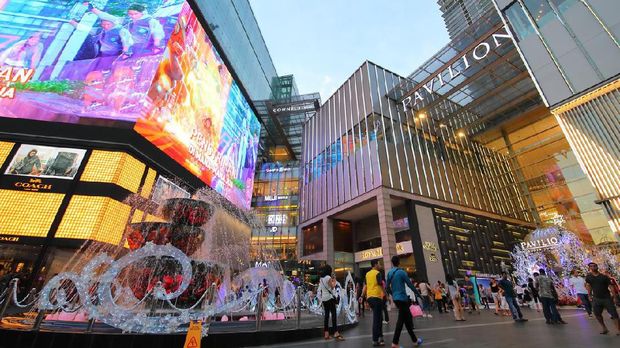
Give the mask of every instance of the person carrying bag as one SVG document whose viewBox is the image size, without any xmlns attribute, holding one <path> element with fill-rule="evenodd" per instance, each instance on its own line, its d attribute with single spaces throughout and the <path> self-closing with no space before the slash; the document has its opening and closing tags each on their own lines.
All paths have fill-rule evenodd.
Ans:
<svg viewBox="0 0 620 348">
<path fill-rule="evenodd" d="M 337 312 L 336 308 L 341 298 L 335 292 L 336 281 L 335 277 L 332 277 L 332 266 L 326 265 L 322 276 L 319 281 L 319 287 L 321 291 L 321 295 L 320 298 L 324 308 L 324 337 L 326 340 L 330 339 L 332 334 L 334 339 L 341 341 L 345 338 L 339 333 L 337 323 Z M 332 328 L 329 328 L 329 318 L 331 314 Z"/>
<path fill-rule="evenodd" d="M 397 256 L 393 256 L 391 260 L 393 267 L 388 273 L 387 280 L 387 292 L 392 295 L 393 301 L 398 309 L 398 317 L 393 338 L 392 345 L 393 348 L 399 348 L 399 340 L 403 325 L 405 326 L 413 342 L 415 342 L 415 346 L 420 346 L 424 340 L 420 337 L 417 338 L 413 330 L 413 318 L 412 313 L 415 309 L 410 308 L 411 303 L 405 289 L 407 287 L 414 291 L 416 297 L 420 296 L 418 291 L 411 282 L 407 274 L 403 269 L 399 268 L 400 260 Z"/>
</svg>

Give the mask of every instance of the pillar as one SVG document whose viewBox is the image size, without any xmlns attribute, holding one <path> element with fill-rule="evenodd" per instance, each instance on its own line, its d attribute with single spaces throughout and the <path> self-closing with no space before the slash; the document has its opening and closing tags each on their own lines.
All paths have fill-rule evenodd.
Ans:
<svg viewBox="0 0 620 348">
<path fill-rule="evenodd" d="M 334 267 L 335 260 L 334 241 L 333 220 L 327 217 L 324 217 L 322 222 L 323 236 L 323 247 L 324 259 L 330 266 Z"/>
<path fill-rule="evenodd" d="M 389 193 L 385 189 L 380 189 L 377 195 L 377 208 L 381 240 L 381 244 L 384 266 L 386 273 L 392 267 L 391 260 L 392 256 L 397 255 L 395 235 L 393 223 L 393 215 L 391 202 Z"/>
</svg>

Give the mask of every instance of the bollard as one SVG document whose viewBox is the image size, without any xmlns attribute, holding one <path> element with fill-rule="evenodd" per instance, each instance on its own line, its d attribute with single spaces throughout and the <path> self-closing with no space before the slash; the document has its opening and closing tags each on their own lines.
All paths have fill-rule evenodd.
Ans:
<svg viewBox="0 0 620 348">
<path fill-rule="evenodd" d="M 92 333 L 93 331 L 94 325 L 96 320 L 93 318 L 91 318 L 88 323 L 87 330 L 86 328 L 86 333 Z"/>
<path fill-rule="evenodd" d="M 256 331 L 260 331 L 261 330 L 262 310 L 262 291 L 259 291 L 258 296 L 257 294 L 256 313 Z"/>
<path fill-rule="evenodd" d="M 18 279 L 14 277 L 9 283 L 6 289 L 6 294 L 5 301 L 2 305 L 1 309 L 0 310 L 0 320 L 4 317 L 5 313 L 13 298 L 12 294 L 14 290 L 12 290 L 17 284 Z"/>
<path fill-rule="evenodd" d="M 301 318 L 302 302 L 301 298 L 302 294 L 302 289 L 303 288 L 299 287 L 296 289 L 297 297 L 297 310 L 296 325 L 297 329 L 301 329 Z"/>
<path fill-rule="evenodd" d="M 32 328 L 33 331 L 38 331 L 43 320 L 46 312 L 45 310 L 39 310 L 39 311 L 36 318 Z"/>
</svg>

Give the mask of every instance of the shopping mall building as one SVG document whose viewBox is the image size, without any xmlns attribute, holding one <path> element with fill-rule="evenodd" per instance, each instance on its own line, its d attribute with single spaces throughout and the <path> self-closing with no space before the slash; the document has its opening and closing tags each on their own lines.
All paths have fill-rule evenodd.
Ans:
<svg viewBox="0 0 620 348">
<path fill-rule="evenodd" d="M 615 244 L 619 241 L 618 228 L 619 118 L 615 83 L 619 70 L 617 5 L 609 1 L 538 1 L 438 0 L 452 41 L 408 77 L 400 76 L 372 62 L 364 62 L 305 124 L 303 148 L 304 179 L 301 185 L 301 196 L 299 252 L 305 260 L 325 260 L 341 271 L 364 272 L 372 259 L 381 259 L 388 268 L 392 256 L 401 255 L 401 265 L 420 279 L 443 280 L 447 274 L 458 276 L 468 273 L 498 274 L 515 244 L 538 226 L 559 224 L 578 234 L 582 240 L 599 245 Z M 577 29 L 570 23 L 587 23 Z"/>
<path fill-rule="evenodd" d="M 80 2 L 41 1 L 37 7 L 24 0 L 11 0 L 0 3 L 0 32 L 3 38 L 0 48 L 0 242 L 0 273 L 17 272 L 29 276 L 35 286 L 60 271 L 77 249 L 88 244 L 121 245 L 126 224 L 134 222 L 162 221 L 156 208 L 166 198 L 189 197 L 202 188 L 218 191 L 231 211 L 248 209 L 252 203 L 254 173 L 257 162 L 272 163 L 269 153 L 279 145 L 280 138 L 260 108 L 278 92 L 278 101 L 297 93 L 286 89 L 286 77 L 278 80 L 276 71 L 248 1 L 143 1 L 150 16 L 148 41 L 139 44 L 139 36 L 135 36 L 131 48 L 103 40 L 98 13 Z M 124 18 L 128 10 L 128 3 L 110 2 L 99 10 Z M 249 244 L 261 232 L 242 225 Z M 18 54 L 27 41 L 33 46 L 27 55 Z M 284 201 L 282 191 L 264 194 Z M 285 191 L 291 196 L 296 188 L 292 183 Z M 266 170 L 274 166 L 258 165 Z M 297 235 L 287 229 L 285 235 Z"/>
</svg>

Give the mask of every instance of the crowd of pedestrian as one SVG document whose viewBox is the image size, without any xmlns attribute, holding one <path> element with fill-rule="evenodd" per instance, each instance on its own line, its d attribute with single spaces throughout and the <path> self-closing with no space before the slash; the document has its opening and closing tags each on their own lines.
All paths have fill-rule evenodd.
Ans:
<svg viewBox="0 0 620 348">
<path fill-rule="evenodd" d="M 399 347 L 400 334 L 404 326 L 416 347 L 423 343 L 423 339 L 414 333 L 414 317 L 433 318 L 433 312 L 440 314 L 453 313 L 455 321 L 466 321 L 465 310 L 471 315 L 480 314 L 482 309 L 491 310 L 493 305 L 494 314 L 501 316 L 511 316 L 515 322 L 520 323 L 529 321 L 523 315 L 522 306 L 543 313 L 547 325 L 566 324 L 558 309 L 558 286 L 544 268 L 539 269 L 523 284 L 514 283 L 507 272 L 502 272 L 500 279 L 491 278 L 487 288 L 474 277 L 466 276 L 459 282 L 452 276 L 448 276 L 445 283 L 439 280 L 432 284 L 427 279 L 413 280 L 400 265 L 399 257 L 393 257 L 391 269 L 385 275 L 378 260 L 371 260 L 371 270 L 357 283 L 358 315 L 363 317 L 368 306 L 372 312 L 372 346 L 385 346 L 383 326 L 389 322 L 389 306 L 395 306 L 398 312 L 392 343 L 393 348 Z M 569 285 L 574 295 L 590 317 L 595 316 L 601 327 L 601 334 L 610 333 L 602 314 L 606 310 L 610 316 L 620 336 L 620 325 L 616 305 L 620 305 L 618 285 L 613 278 L 600 272 L 596 263 L 589 263 L 589 273 L 585 276 L 574 270 L 568 280 Z M 325 339 L 345 340 L 336 327 L 335 314 L 336 303 L 330 291 L 335 280 L 328 267 L 329 274 L 325 271 L 320 286 L 325 287 L 322 297 L 325 313 Z M 330 314 L 333 321 L 332 327 L 328 328 Z"/>
</svg>

